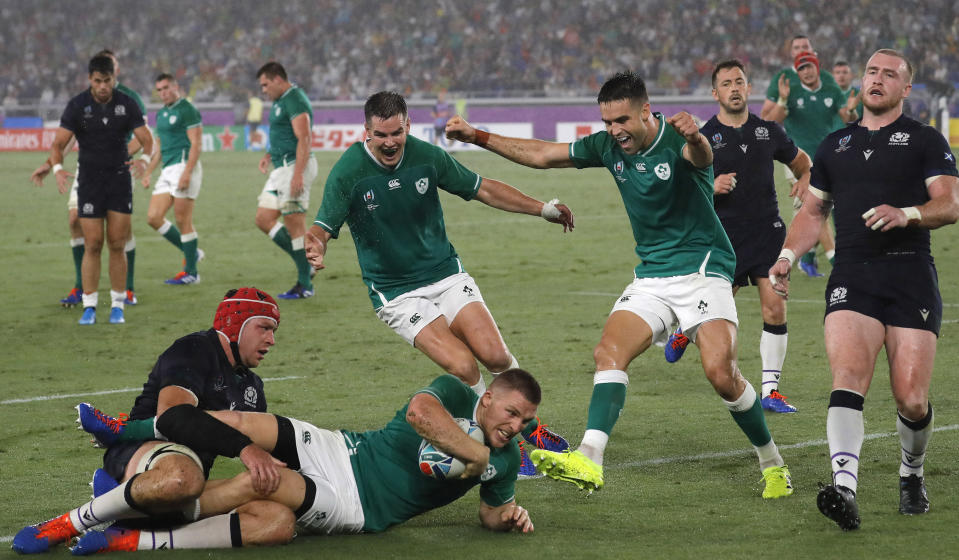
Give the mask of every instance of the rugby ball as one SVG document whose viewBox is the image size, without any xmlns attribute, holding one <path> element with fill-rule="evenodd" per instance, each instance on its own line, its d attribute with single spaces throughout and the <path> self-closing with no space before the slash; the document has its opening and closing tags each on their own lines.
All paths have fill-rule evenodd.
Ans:
<svg viewBox="0 0 959 560">
<path fill-rule="evenodd" d="M 465 464 L 460 460 L 436 448 L 424 438 L 419 448 L 418 461 L 420 471 L 425 475 L 440 480 L 444 480 L 458 477 L 465 471 Z M 462 430 L 473 439 L 480 443 L 484 443 L 484 435 L 479 425 L 469 419 L 457 418 L 455 420 Z"/>
</svg>

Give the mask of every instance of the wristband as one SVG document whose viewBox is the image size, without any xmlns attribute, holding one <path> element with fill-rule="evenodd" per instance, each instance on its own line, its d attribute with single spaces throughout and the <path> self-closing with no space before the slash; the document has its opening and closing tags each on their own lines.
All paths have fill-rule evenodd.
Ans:
<svg viewBox="0 0 959 560">
<path fill-rule="evenodd" d="M 489 139 L 490 133 L 482 130 L 476 129 L 475 134 L 474 144 L 481 147 L 486 147 Z"/>
<path fill-rule="evenodd" d="M 796 259 L 796 254 L 791 250 L 787 248 L 783 248 L 777 260 L 784 259 L 789 263 L 791 269 Z"/>
<path fill-rule="evenodd" d="M 146 163 L 148 164 L 151 162 L 152 156 L 144 153 L 145 154 L 141 154 L 140 159 Z"/>
<path fill-rule="evenodd" d="M 907 222 L 914 220 L 918 222 L 921 221 L 922 217 L 920 212 L 914 205 L 909 207 L 900 208 L 904 213 L 907 219 Z"/>
<path fill-rule="evenodd" d="M 58 163 L 52 166 L 51 171 L 52 171 L 54 175 L 63 170 L 63 168 L 62 164 Z"/>
<path fill-rule="evenodd" d="M 780 96 L 776 102 L 776 104 L 780 106 L 785 107 L 787 106 L 787 101 L 783 98 L 781 97 Z"/>
<path fill-rule="evenodd" d="M 544 203 L 540 214 L 543 218 L 548 220 L 560 218 L 562 215 L 561 210 L 560 212 L 556 206 L 559 200 L 555 198 Z"/>
</svg>

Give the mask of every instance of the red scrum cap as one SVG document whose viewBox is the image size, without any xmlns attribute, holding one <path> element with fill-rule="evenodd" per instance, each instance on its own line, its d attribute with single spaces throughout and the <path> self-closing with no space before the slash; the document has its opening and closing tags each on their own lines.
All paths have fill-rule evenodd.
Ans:
<svg viewBox="0 0 959 560">
<path fill-rule="evenodd" d="M 244 287 L 231 290 L 226 294 L 218 306 L 214 317 L 213 328 L 227 336 L 232 345 L 238 343 L 244 327 L 249 320 L 258 317 L 270 319 L 278 325 L 280 320 L 280 315 L 278 307 L 273 297 L 263 291 L 253 287 Z"/>
<path fill-rule="evenodd" d="M 811 64 L 815 65 L 817 72 L 820 70 L 820 62 L 815 53 L 807 51 L 798 54 L 794 60 L 794 69 L 797 70 L 802 66 L 806 64 Z"/>
</svg>

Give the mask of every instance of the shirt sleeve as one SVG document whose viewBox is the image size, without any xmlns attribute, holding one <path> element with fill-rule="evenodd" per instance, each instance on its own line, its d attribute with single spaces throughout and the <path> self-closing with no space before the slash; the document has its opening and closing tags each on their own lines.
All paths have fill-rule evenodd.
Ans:
<svg viewBox="0 0 959 560">
<path fill-rule="evenodd" d="M 192 336 L 179 339 L 158 358 L 157 367 L 159 382 L 158 390 L 168 386 L 179 386 L 191 391 L 200 400 L 203 394 L 207 375 L 215 369 L 215 354 L 210 352 L 209 343 L 200 337 Z"/>
<path fill-rule="evenodd" d="M 59 126 L 74 133 L 78 132 L 79 126 L 79 115 L 80 113 L 77 107 L 72 100 L 67 105 L 62 114 L 61 117 Z"/>
<path fill-rule="evenodd" d="M 338 238 L 340 229 L 348 217 L 350 208 L 350 187 L 344 184 L 346 180 L 339 171 L 339 165 L 335 165 L 328 176 L 324 189 L 322 201 L 315 218 L 314 223 L 328 232 L 334 239 Z"/>
<path fill-rule="evenodd" d="M 189 107 L 189 109 L 184 116 L 184 124 L 186 129 L 194 128 L 194 127 L 202 125 L 202 119 L 201 115 L 197 109 L 191 104 Z"/>
<path fill-rule="evenodd" d="M 480 495 L 482 502 L 491 507 L 497 507 L 513 501 L 515 497 L 515 484 L 518 474 L 520 462 L 520 455 L 518 445 L 514 442 L 509 442 L 510 449 L 506 453 L 508 467 L 503 472 L 499 472 L 491 479 L 480 484 Z"/>
<path fill-rule="evenodd" d="M 773 154 L 774 159 L 782 163 L 787 165 L 793 161 L 798 153 L 798 148 L 779 123 L 771 122 L 767 125 L 773 137 L 777 147 Z"/>
<path fill-rule="evenodd" d="M 453 375 L 446 374 L 438 377 L 428 386 L 419 390 L 413 394 L 426 393 L 435 397 L 454 418 L 471 418 L 474 404 L 472 397 L 474 394 L 470 388 Z"/>
<path fill-rule="evenodd" d="M 577 140 L 569 145 L 569 157 L 576 167 L 580 169 L 590 167 L 604 167 L 604 163 L 601 156 L 611 139 L 607 132 L 601 131 L 584 137 Z"/>
<path fill-rule="evenodd" d="M 299 91 L 294 92 L 285 99 L 284 108 L 291 121 L 297 116 L 305 112 L 309 112 L 311 108 L 305 94 Z"/>
<path fill-rule="evenodd" d="M 474 198 L 479 189 L 482 179 L 479 175 L 464 166 L 443 149 L 433 146 L 438 155 L 437 167 L 439 187 L 468 201 Z"/>
<path fill-rule="evenodd" d="M 831 197 L 832 193 L 831 182 L 825 162 L 826 155 L 831 148 L 826 146 L 827 142 L 824 140 L 819 146 L 813 159 L 813 166 L 811 173 L 810 186 Z"/>
<path fill-rule="evenodd" d="M 129 130 L 131 131 L 145 125 L 146 123 L 146 119 L 144 114 L 134 99 L 128 97 L 129 101 L 124 102 L 129 117 L 128 121 L 129 125 Z"/>
<path fill-rule="evenodd" d="M 941 133 L 929 126 L 923 126 L 923 132 L 926 138 L 923 144 L 924 150 L 923 165 L 924 179 L 941 175 L 958 176 L 955 157 L 948 143 Z"/>
</svg>

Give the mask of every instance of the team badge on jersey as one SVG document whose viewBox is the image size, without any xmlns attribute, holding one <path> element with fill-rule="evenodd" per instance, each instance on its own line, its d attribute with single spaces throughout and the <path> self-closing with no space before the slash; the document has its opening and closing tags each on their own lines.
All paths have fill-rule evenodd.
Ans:
<svg viewBox="0 0 959 560">
<path fill-rule="evenodd" d="M 827 108 L 831 108 L 833 105 L 833 100 L 834 99 L 826 97 L 828 98 L 824 99 L 824 103 Z"/>
<path fill-rule="evenodd" d="M 245 389 L 243 397 L 244 399 L 244 404 L 251 408 L 255 408 L 257 404 L 257 394 L 256 390 L 252 387 L 248 387 Z"/>
<path fill-rule="evenodd" d="M 843 137 L 839 140 L 839 146 L 834 152 L 839 153 L 850 148 L 849 143 L 851 139 L 851 134 Z"/>
<path fill-rule="evenodd" d="M 900 132 L 896 132 L 890 136 L 889 141 L 889 145 L 903 146 L 907 145 L 910 137 L 909 133 Z"/>
<path fill-rule="evenodd" d="M 429 187 L 429 179 L 425 177 L 417 180 L 415 184 L 415 187 L 418 193 L 422 195 L 426 193 Z"/>
<path fill-rule="evenodd" d="M 836 288 L 830 293 L 829 300 L 829 304 L 830 306 L 846 302 L 847 294 L 847 289 L 841 286 Z"/>
<path fill-rule="evenodd" d="M 126 113 L 124 105 L 116 105 L 114 110 L 115 116 L 125 116 Z"/>
<path fill-rule="evenodd" d="M 481 474 L 480 480 L 484 482 L 490 480 L 496 476 L 497 472 L 495 468 L 492 464 L 488 464 L 486 469 L 482 475 Z"/>
<path fill-rule="evenodd" d="M 671 172 L 670 167 L 668 163 L 661 163 L 656 165 L 654 169 L 655 174 L 662 180 L 667 180 L 671 177 Z"/>
<path fill-rule="evenodd" d="M 171 115 L 169 118 L 169 124 L 172 125 L 177 121 L 177 116 L 175 115 Z"/>
<path fill-rule="evenodd" d="M 769 132 L 767 128 L 763 126 L 760 126 L 755 128 L 755 136 L 757 140 L 769 140 Z"/>
<path fill-rule="evenodd" d="M 281 107 L 278 105 L 276 105 L 274 111 L 275 115 L 279 116 L 281 113 Z"/>
</svg>

